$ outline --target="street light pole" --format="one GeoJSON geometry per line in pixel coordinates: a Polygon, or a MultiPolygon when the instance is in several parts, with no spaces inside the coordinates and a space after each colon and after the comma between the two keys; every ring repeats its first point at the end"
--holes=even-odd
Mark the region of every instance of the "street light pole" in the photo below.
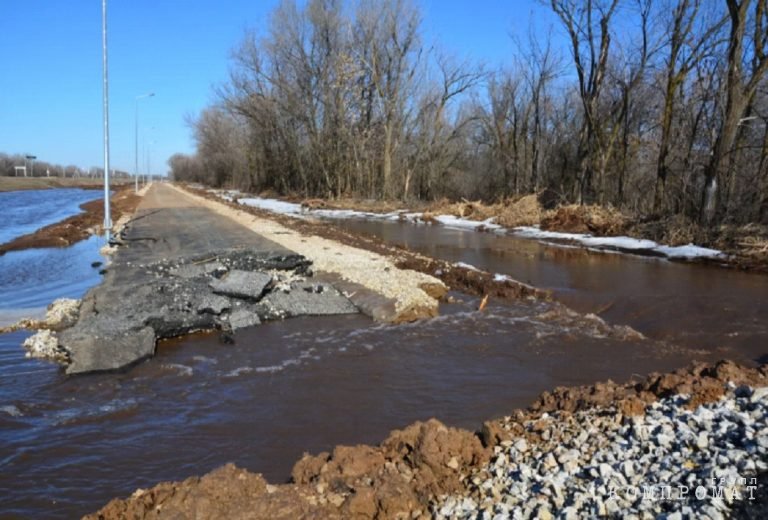
{"type": "Polygon", "coordinates": [[[144,98],[153,97],[155,94],[153,92],[142,95],[135,97],[135,172],[134,170],[135,178],[135,191],[138,192],[138,137],[138,132],[139,124],[138,126],[139,108],[139,100],[144,98]]]}
{"type": "Polygon", "coordinates": [[[112,224],[110,210],[110,200],[109,177],[110,170],[109,157],[109,105],[108,82],[108,59],[107,36],[107,0],[102,0],[102,42],[103,64],[103,114],[104,136],[104,220],[103,224],[105,232],[108,238],[112,224]]]}

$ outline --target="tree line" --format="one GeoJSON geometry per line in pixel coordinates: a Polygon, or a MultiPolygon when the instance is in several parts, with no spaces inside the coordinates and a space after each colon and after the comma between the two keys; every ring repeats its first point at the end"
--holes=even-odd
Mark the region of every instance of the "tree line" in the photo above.
{"type": "Polygon", "coordinates": [[[551,10],[557,23],[550,30],[515,38],[516,52],[496,71],[458,58],[425,41],[419,6],[409,0],[309,0],[302,8],[293,0],[285,0],[275,9],[265,34],[248,33],[233,53],[230,77],[216,92],[216,101],[190,121],[196,145],[195,155],[174,155],[169,161],[173,178],[250,190],[270,189],[309,196],[408,199],[466,198],[490,200],[536,193],[551,203],[602,204],[645,215],[679,215],[706,223],[768,221],[768,12],[768,0],[542,0],[539,8],[551,10]]]}
{"type": "MultiPolygon", "coordinates": [[[[19,167],[26,167],[26,177],[79,177],[102,178],[104,170],[103,167],[93,167],[89,169],[84,169],[74,165],[63,165],[35,159],[34,160],[28,159],[26,155],[20,154],[14,154],[0,153],[0,176],[17,176],[21,177],[25,176],[24,170],[16,169],[19,167]]],[[[116,178],[121,178],[130,177],[130,173],[120,170],[114,170],[111,175],[116,178]]]]}

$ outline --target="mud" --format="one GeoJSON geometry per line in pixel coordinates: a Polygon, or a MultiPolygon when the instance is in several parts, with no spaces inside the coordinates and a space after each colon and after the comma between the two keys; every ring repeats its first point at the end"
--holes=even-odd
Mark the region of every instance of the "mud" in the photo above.
{"type": "MultiPolygon", "coordinates": [[[[0,256],[8,252],[33,248],[66,247],[87,238],[99,230],[103,223],[104,215],[103,200],[98,199],[80,205],[84,212],[38,230],[33,233],[19,237],[9,242],[0,245],[0,256]]],[[[129,215],[134,212],[142,197],[135,194],[132,188],[123,188],[111,197],[112,218],[116,222],[125,215],[129,215]]]]}
{"type": "Polygon", "coordinates": [[[294,465],[289,484],[270,485],[259,475],[227,465],[201,478],[192,478],[176,483],[162,483],[149,490],[138,490],[130,498],[113,500],[99,511],[85,518],[91,519],[204,517],[209,518],[233,517],[244,518],[430,518],[429,503],[434,497],[461,491],[469,474],[487,462],[494,446],[503,441],[523,436],[533,443],[537,443],[536,428],[526,429],[524,423],[542,418],[544,414],[570,414],[577,410],[606,408],[619,401],[623,412],[630,414],[643,413],[646,404],[663,397],[682,392],[690,394],[694,403],[710,402],[722,395],[726,385],[743,385],[766,386],[768,382],[768,366],[754,368],[724,361],[711,365],[695,364],[668,374],[653,374],[640,381],[618,384],[610,381],[582,387],[562,388],[543,394],[526,410],[512,412],[512,429],[504,419],[486,422],[479,433],[447,427],[435,419],[415,423],[401,430],[394,431],[378,446],[338,446],[331,452],[305,456],[294,465]]]}

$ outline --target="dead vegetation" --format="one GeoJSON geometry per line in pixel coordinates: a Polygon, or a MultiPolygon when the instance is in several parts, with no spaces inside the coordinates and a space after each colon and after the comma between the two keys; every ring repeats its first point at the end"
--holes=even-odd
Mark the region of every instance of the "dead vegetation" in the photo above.
{"type": "Polygon", "coordinates": [[[479,201],[470,201],[463,199],[459,202],[453,202],[447,199],[442,199],[430,205],[425,212],[424,220],[428,221],[436,215],[451,215],[477,221],[483,221],[493,218],[495,223],[508,228],[523,226],[532,226],[540,223],[544,210],[539,202],[537,193],[524,196],[510,197],[495,203],[489,204],[479,201]]]}
{"type": "Polygon", "coordinates": [[[622,234],[626,229],[628,218],[615,208],[595,205],[578,205],[573,204],[561,206],[546,213],[541,220],[541,229],[575,233],[588,233],[599,236],[612,236],[622,234]]]}

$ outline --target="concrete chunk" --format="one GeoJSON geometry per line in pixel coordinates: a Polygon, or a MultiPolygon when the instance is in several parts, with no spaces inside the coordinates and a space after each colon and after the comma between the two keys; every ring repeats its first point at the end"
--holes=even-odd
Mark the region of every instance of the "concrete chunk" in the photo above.
{"type": "Polygon", "coordinates": [[[229,315],[228,319],[231,330],[234,332],[240,329],[258,325],[262,322],[259,317],[253,310],[247,309],[236,309],[229,315]]]}
{"type": "Polygon", "coordinates": [[[231,308],[231,303],[229,299],[223,296],[212,294],[201,295],[201,299],[197,307],[197,313],[206,313],[218,315],[222,313],[222,312],[231,308]]]}
{"type": "Polygon", "coordinates": [[[201,264],[189,264],[181,265],[176,268],[170,270],[170,274],[182,278],[187,279],[210,274],[219,271],[225,271],[226,267],[219,261],[210,262],[201,264]]]}
{"type": "Polygon", "coordinates": [[[272,281],[271,275],[265,273],[236,270],[231,270],[225,277],[220,280],[214,280],[209,284],[215,293],[232,297],[256,300],[260,299],[265,291],[272,281]]]}
{"type": "Polygon", "coordinates": [[[145,327],[139,330],[128,333],[110,332],[97,335],[90,333],[80,333],[70,330],[61,335],[60,342],[71,354],[71,361],[66,370],[66,374],[76,374],[90,372],[114,370],[122,368],[154,354],[156,341],[155,334],[151,327],[145,327]]]}
{"type": "Polygon", "coordinates": [[[324,283],[301,282],[291,284],[291,292],[278,291],[271,293],[264,297],[260,305],[271,314],[280,315],[286,317],[350,314],[357,313],[358,309],[344,296],[331,285],[324,283]]]}

